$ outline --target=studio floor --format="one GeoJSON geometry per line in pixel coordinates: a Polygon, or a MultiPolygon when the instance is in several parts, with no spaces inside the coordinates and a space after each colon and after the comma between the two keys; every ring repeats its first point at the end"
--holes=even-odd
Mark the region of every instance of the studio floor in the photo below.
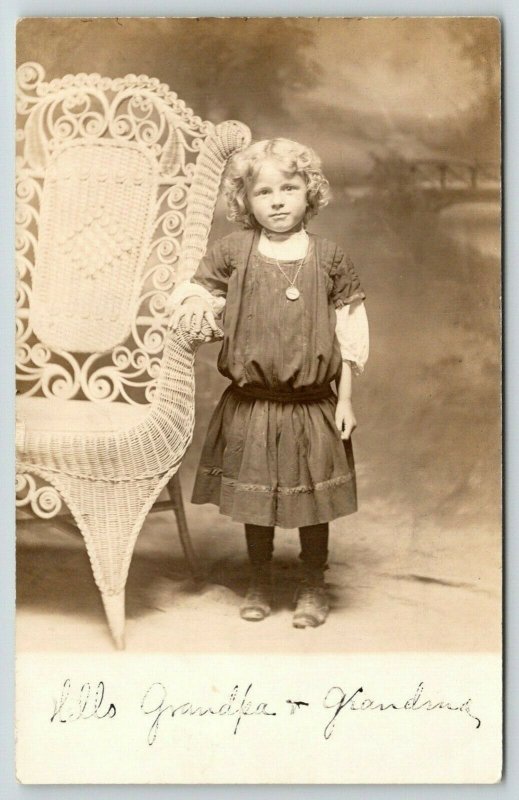
{"type": "MultiPolygon", "coordinates": [[[[297,581],[298,532],[281,530],[276,533],[275,578],[276,600],[272,615],[260,624],[241,621],[238,611],[247,576],[244,539],[241,526],[221,517],[215,508],[187,505],[191,531],[205,578],[198,586],[190,580],[180,548],[172,511],[151,515],[139,537],[130,570],[126,596],[126,649],[135,652],[325,652],[426,651],[465,652],[497,650],[500,645],[500,568],[496,534],[489,531],[430,531],[422,526],[418,534],[407,517],[373,507],[332,524],[330,568],[327,575],[333,607],[327,623],[319,629],[297,630],[291,626],[292,603],[297,581]]],[[[83,541],[47,526],[20,524],[18,529],[17,578],[17,651],[111,652],[113,647],[83,541]]]]}

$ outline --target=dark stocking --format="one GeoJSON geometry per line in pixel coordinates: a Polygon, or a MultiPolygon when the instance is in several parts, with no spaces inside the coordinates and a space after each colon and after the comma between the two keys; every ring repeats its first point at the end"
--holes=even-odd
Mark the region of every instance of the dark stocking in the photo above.
{"type": "Polygon", "coordinates": [[[328,556],[328,550],[329,528],[328,523],[315,524],[317,525],[304,526],[299,529],[301,549],[300,558],[307,569],[318,572],[323,572],[326,568],[328,556]]]}
{"type": "Polygon", "coordinates": [[[245,529],[248,553],[250,562],[253,568],[263,566],[271,562],[273,554],[274,531],[274,527],[261,526],[249,524],[245,524],[245,529]]]}

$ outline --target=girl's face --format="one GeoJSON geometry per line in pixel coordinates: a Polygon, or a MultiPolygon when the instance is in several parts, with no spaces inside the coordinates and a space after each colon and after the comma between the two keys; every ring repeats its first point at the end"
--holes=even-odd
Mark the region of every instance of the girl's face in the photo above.
{"type": "Polygon", "coordinates": [[[247,191],[247,200],[249,208],[260,226],[269,231],[277,233],[285,233],[299,229],[307,208],[307,188],[304,178],[297,173],[286,173],[280,167],[279,162],[266,159],[255,179],[249,185],[247,191]]]}

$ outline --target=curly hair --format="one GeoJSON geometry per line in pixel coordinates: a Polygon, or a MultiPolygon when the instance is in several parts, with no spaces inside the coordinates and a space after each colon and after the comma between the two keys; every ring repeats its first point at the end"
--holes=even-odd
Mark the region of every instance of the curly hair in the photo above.
{"type": "Polygon", "coordinates": [[[297,173],[305,180],[307,187],[307,207],[304,217],[304,224],[330,201],[329,183],[322,171],[320,159],[312,149],[297,142],[282,137],[255,142],[229,159],[223,182],[223,193],[227,203],[228,210],[227,219],[239,223],[244,228],[259,228],[258,223],[248,207],[247,198],[247,190],[258,174],[265,160],[274,160],[279,162],[283,171],[289,174],[297,173]]]}

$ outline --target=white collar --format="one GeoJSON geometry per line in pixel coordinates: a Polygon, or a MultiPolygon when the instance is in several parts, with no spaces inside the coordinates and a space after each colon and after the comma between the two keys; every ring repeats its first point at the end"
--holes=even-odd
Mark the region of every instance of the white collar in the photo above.
{"type": "Polygon", "coordinates": [[[308,248],[309,238],[306,229],[302,228],[293,234],[283,242],[278,242],[271,240],[263,229],[262,229],[258,245],[258,250],[264,255],[271,257],[283,259],[301,258],[305,256],[308,248]]]}

